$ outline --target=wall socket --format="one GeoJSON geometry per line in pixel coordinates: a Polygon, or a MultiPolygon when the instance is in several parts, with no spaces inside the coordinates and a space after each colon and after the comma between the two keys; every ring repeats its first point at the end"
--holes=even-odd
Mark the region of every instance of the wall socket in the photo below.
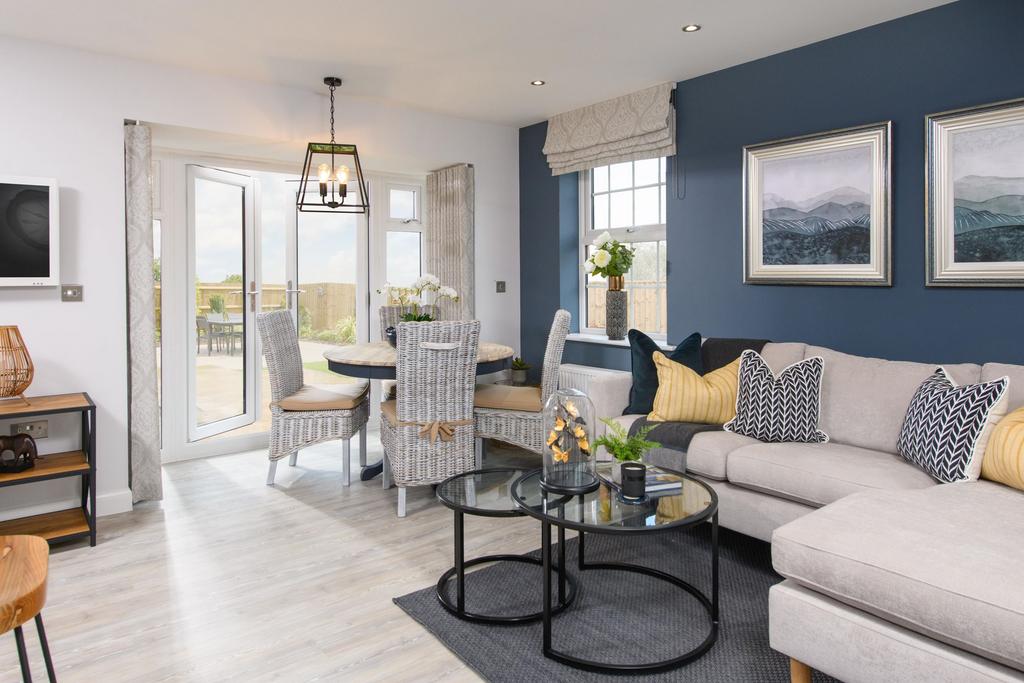
{"type": "Polygon", "coordinates": [[[61,286],[61,300],[64,302],[79,302],[83,301],[83,285],[66,284],[61,286]]]}
{"type": "Polygon", "coordinates": [[[506,293],[506,281],[496,281],[496,293],[506,293]]]}
{"type": "Polygon", "coordinates": [[[40,420],[32,422],[15,423],[11,425],[11,434],[14,435],[25,433],[36,439],[48,438],[48,420],[40,420]]]}

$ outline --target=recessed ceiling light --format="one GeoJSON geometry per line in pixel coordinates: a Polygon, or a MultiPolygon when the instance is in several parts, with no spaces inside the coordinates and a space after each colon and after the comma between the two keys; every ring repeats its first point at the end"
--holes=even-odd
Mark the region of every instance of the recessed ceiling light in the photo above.
{"type": "Polygon", "coordinates": [[[543,80],[532,80],[530,84],[534,86],[542,86],[546,84],[547,83],[543,80]]]}
{"type": "Polygon", "coordinates": [[[701,26],[696,24],[689,24],[683,26],[681,30],[688,33],[696,32],[701,30],[701,26]]]}

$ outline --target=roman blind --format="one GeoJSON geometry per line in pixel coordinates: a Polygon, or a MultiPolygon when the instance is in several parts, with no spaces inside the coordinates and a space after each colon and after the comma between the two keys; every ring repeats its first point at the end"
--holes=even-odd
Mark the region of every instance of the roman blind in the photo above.
{"type": "Polygon", "coordinates": [[[619,162],[671,156],[675,154],[675,115],[672,99],[675,83],[666,83],[555,116],[549,120],[544,150],[553,175],[561,175],[619,162]]]}

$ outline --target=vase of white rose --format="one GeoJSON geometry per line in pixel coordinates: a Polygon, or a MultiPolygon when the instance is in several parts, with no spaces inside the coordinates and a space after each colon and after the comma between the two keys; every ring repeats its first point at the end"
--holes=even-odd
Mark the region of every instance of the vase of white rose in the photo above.
{"type": "Polygon", "coordinates": [[[606,335],[611,340],[620,340],[625,338],[628,326],[628,294],[624,289],[624,277],[632,265],[635,249],[613,239],[608,232],[603,232],[593,242],[594,250],[583,265],[587,273],[606,278],[608,289],[606,296],[605,314],[606,320],[606,335]]]}
{"type": "MultiPolygon", "coordinates": [[[[451,287],[441,285],[439,278],[429,273],[423,275],[408,286],[395,286],[387,283],[377,292],[385,296],[388,304],[400,306],[405,311],[400,315],[402,322],[429,322],[434,320],[432,312],[442,299],[459,300],[458,292],[451,287]],[[431,303],[435,308],[429,308],[431,303]]],[[[387,341],[393,346],[397,346],[397,330],[393,325],[385,330],[387,341]]]]}

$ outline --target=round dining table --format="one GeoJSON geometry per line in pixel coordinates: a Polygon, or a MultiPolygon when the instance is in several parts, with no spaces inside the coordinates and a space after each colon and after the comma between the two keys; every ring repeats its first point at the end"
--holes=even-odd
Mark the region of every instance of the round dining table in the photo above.
{"type": "MultiPolygon", "coordinates": [[[[340,346],[327,350],[323,354],[331,371],[345,376],[381,380],[396,379],[397,352],[387,341],[340,346]]],[[[492,342],[480,342],[477,363],[477,374],[481,375],[502,371],[509,367],[514,351],[512,347],[492,342]]],[[[366,482],[382,473],[383,461],[363,467],[360,479],[366,482]]]]}
{"type": "MultiPolygon", "coordinates": [[[[396,378],[397,352],[387,341],[364,343],[336,347],[322,353],[331,371],[346,376],[380,380],[396,378]]],[[[507,369],[515,351],[509,346],[491,342],[480,342],[477,363],[477,375],[488,374],[507,369]]]]}

